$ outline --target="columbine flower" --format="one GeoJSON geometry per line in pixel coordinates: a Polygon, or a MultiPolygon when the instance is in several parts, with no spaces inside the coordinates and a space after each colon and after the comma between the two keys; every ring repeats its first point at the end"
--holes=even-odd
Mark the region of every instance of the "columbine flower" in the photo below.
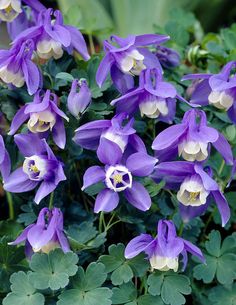
{"type": "Polygon", "coordinates": [[[37,133],[45,135],[48,131],[52,132],[53,139],[58,146],[63,149],[66,141],[65,130],[63,119],[69,120],[67,116],[57,107],[58,101],[58,97],[54,94],[47,90],[45,94],[41,90],[36,93],[33,101],[20,108],[13,119],[10,130],[9,135],[13,135],[25,121],[29,120],[27,124],[29,130],[33,133],[37,133]]]}
{"type": "Polygon", "coordinates": [[[43,208],[40,212],[36,224],[32,224],[26,227],[23,232],[19,235],[17,239],[8,245],[16,245],[25,242],[25,249],[26,255],[29,259],[33,253],[38,252],[48,253],[56,248],[61,248],[64,253],[70,251],[69,243],[68,242],[63,231],[63,215],[60,209],[56,208],[49,210],[48,208],[43,208]]]}
{"type": "Polygon", "coordinates": [[[162,121],[170,123],[173,119],[175,114],[176,104],[176,98],[180,98],[177,94],[177,92],[173,85],[163,81],[162,74],[159,69],[147,69],[141,73],[139,80],[139,87],[130,91],[124,95],[119,98],[112,101],[111,104],[117,106],[117,112],[126,112],[132,114],[139,109],[142,116],[146,116],[150,118],[157,118],[162,121]]]}
{"type": "Polygon", "coordinates": [[[9,176],[11,168],[11,164],[9,155],[5,147],[4,141],[2,136],[0,134],[0,172],[2,176],[4,182],[4,180],[9,176]]]}
{"type": "Polygon", "coordinates": [[[156,269],[162,271],[174,270],[176,273],[179,267],[179,256],[182,255],[183,259],[183,269],[187,268],[186,267],[188,258],[187,253],[188,252],[197,257],[203,262],[205,261],[204,257],[200,249],[194,245],[190,242],[182,238],[177,236],[176,230],[174,225],[172,221],[165,220],[161,220],[158,222],[157,235],[154,239],[150,234],[143,234],[131,240],[126,247],[125,252],[125,256],[128,260],[136,256],[142,252],[146,253],[150,262],[152,269],[156,269]]]}
{"type": "Polygon", "coordinates": [[[81,79],[79,80],[75,79],[72,83],[71,89],[69,94],[68,97],[68,101],[67,105],[70,112],[74,117],[78,118],[79,114],[84,112],[90,103],[91,101],[91,92],[88,86],[86,79],[81,79]],[[78,87],[79,88],[79,92],[77,92],[78,87]]]}
{"type": "Polygon", "coordinates": [[[236,124],[236,102],[235,104],[236,96],[236,76],[232,74],[232,70],[236,65],[236,61],[231,61],[224,66],[220,73],[216,74],[194,74],[186,75],[182,80],[194,80],[191,90],[191,98],[190,102],[194,104],[198,104],[204,106],[209,104],[214,106],[219,109],[227,111],[228,115],[232,122],[236,124]]]}
{"type": "Polygon", "coordinates": [[[177,190],[177,198],[180,203],[185,206],[194,209],[198,209],[200,206],[199,215],[203,212],[202,206],[208,207],[208,201],[211,197],[216,203],[219,211],[221,215],[222,222],[222,226],[225,226],[230,217],[230,210],[227,201],[222,193],[219,188],[218,184],[212,179],[211,175],[211,171],[208,167],[204,170],[200,164],[196,164],[191,162],[181,161],[176,161],[174,162],[163,162],[157,165],[154,172],[152,176],[153,179],[158,182],[163,179],[165,182],[166,180],[165,188],[177,190]]]}
{"type": "Polygon", "coordinates": [[[96,78],[97,83],[101,87],[110,71],[112,79],[118,90],[123,93],[132,88],[133,86],[133,81],[132,76],[136,75],[140,75],[141,71],[147,68],[157,67],[161,68],[158,60],[155,55],[150,52],[145,46],[159,44],[164,42],[168,40],[170,36],[150,34],[144,35],[137,35],[139,36],[130,35],[126,38],[121,38],[114,35],[110,37],[110,42],[106,40],[104,42],[104,48],[105,56],[102,60],[97,71],[96,78]]]}
{"type": "Polygon", "coordinates": [[[100,181],[104,183],[104,188],[97,196],[95,203],[94,211],[97,213],[101,211],[109,212],[115,209],[119,202],[119,193],[123,192],[125,197],[130,204],[143,211],[145,211],[149,209],[151,205],[151,199],[147,191],[141,183],[134,180],[135,176],[139,177],[143,177],[151,174],[156,163],[157,159],[150,156],[144,153],[135,153],[128,157],[126,162],[121,162],[122,152],[120,148],[115,144],[107,139],[103,138],[97,152],[98,157],[101,162],[105,164],[105,168],[98,166],[93,166],[87,169],[84,175],[82,190],[100,181]]]}
{"type": "Polygon", "coordinates": [[[96,150],[102,145],[100,141],[104,138],[107,139],[115,144],[120,148],[122,152],[128,151],[128,154],[139,151],[140,152],[147,152],[144,144],[140,137],[135,134],[136,130],[132,127],[134,122],[133,118],[126,122],[129,118],[127,114],[123,113],[115,116],[110,120],[99,120],[87,123],[79,127],[75,132],[75,136],[73,140],[79,145],[84,148],[91,150],[96,150]]]}
{"type": "Polygon", "coordinates": [[[24,192],[29,191],[39,186],[35,196],[34,201],[38,204],[42,199],[55,190],[60,181],[66,180],[63,169],[62,163],[57,159],[44,139],[40,139],[37,135],[33,134],[23,134],[19,135],[15,135],[14,139],[20,151],[25,158],[23,166],[14,171],[5,181],[4,186],[3,186],[5,190],[14,193],[20,193],[24,192]]]}
{"type": "Polygon", "coordinates": [[[11,84],[17,87],[22,87],[26,83],[29,95],[31,95],[35,93],[39,87],[40,83],[40,75],[39,71],[37,67],[31,60],[34,48],[34,44],[32,40],[27,40],[25,42],[13,45],[13,47],[9,50],[0,50],[0,79],[7,84],[11,84]]]}
{"type": "Polygon", "coordinates": [[[222,134],[221,134],[215,129],[207,126],[207,118],[204,111],[192,109],[186,112],[181,124],[177,124],[167,128],[156,137],[151,148],[157,152],[157,157],[163,160],[170,160],[171,157],[174,157],[178,154],[188,161],[203,161],[208,157],[211,144],[218,150],[228,164],[233,165],[233,156],[230,145],[222,134]]]}
{"type": "Polygon", "coordinates": [[[88,60],[90,57],[88,53],[86,44],[82,35],[79,30],[72,26],[64,25],[63,17],[60,11],[58,10],[54,12],[52,9],[48,9],[41,12],[38,17],[38,21],[36,26],[30,28],[23,32],[19,35],[14,43],[16,43],[24,39],[33,39],[35,43],[36,48],[36,52],[39,57],[46,60],[52,57],[56,59],[62,57],[65,48],[70,54],[74,48],[83,58],[84,60],[88,60]]]}
{"type": "Polygon", "coordinates": [[[157,46],[156,55],[158,58],[161,64],[164,68],[170,69],[175,67],[179,65],[180,63],[180,56],[178,52],[173,49],[162,46],[157,46]]]}

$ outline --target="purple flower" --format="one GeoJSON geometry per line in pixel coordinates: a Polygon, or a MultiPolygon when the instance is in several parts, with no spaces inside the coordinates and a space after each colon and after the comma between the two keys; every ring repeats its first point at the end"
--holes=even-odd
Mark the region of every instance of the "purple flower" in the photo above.
{"type": "Polygon", "coordinates": [[[136,130],[132,127],[134,123],[134,119],[133,118],[128,121],[128,115],[124,113],[115,116],[110,120],[99,120],[90,122],[79,127],[75,132],[75,136],[73,140],[79,145],[85,149],[94,150],[101,149],[103,144],[102,143],[102,139],[106,139],[110,141],[118,147],[122,152],[126,151],[126,154],[130,154],[136,152],[141,152],[145,153],[146,149],[144,144],[140,137],[135,134],[136,130]]]}
{"type": "Polygon", "coordinates": [[[191,211],[191,209],[195,209],[199,211],[198,215],[202,214],[205,210],[203,206],[208,207],[208,201],[211,197],[215,202],[221,215],[222,222],[222,226],[225,226],[230,217],[230,209],[228,205],[227,201],[223,194],[220,190],[218,184],[211,177],[212,173],[210,168],[203,169],[203,167],[199,164],[183,161],[177,161],[173,162],[162,162],[156,166],[152,177],[157,183],[161,180],[166,181],[165,188],[177,190],[177,198],[180,203],[186,207],[191,211]]]}
{"type": "Polygon", "coordinates": [[[149,209],[151,205],[151,199],[147,191],[141,183],[134,180],[134,176],[143,177],[151,174],[157,161],[157,159],[148,155],[145,153],[140,152],[130,155],[125,162],[121,162],[122,156],[122,150],[115,144],[113,142],[103,138],[97,152],[98,157],[101,162],[105,164],[105,167],[97,166],[93,166],[87,169],[83,178],[83,185],[82,190],[90,186],[99,182],[103,182],[105,188],[97,195],[95,203],[94,212],[97,213],[101,211],[109,212],[115,209],[119,202],[119,196],[118,194],[122,192],[129,203],[140,210],[145,211],[149,209]]]}
{"type": "Polygon", "coordinates": [[[79,114],[84,112],[90,103],[91,101],[91,92],[88,86],[86,79],[81,79],[79,80],[75,79],[72,83],[71,89],[70,92],[68,96],[68,104],[67,102],[68,109],[72,115],[76,118],[78,118],[79,114]],[[78,87],[79,88],[79,92],[77,92],[78,87]]]}
{"type": "Polygon", "coordinates": [[[163,67],[169,69],[177,67],[180,63],[180,56],[178,52],[173,49],[162,46],[157,46],[156,55],[160,62],[163,67]]]}
{"type": "Polygon", "coordinates": [[[16,240],[8,244],[11,245],[17,245],[25,241],[25,250],[27,258],[31,258],[33,253],[38,252],[48,253],[56,248],[61,248],[64,253],[70,251],[69,243],[68,242],[63,231],[63,214],[59,208],[54,208],[50,211],[48,208],[43,208],[40,212],[36,224],[32,224],[26,227],[16,240]]]}
{"type": "Polygon", "coordinates": [[[194,104],[198,104],[204,106],[209,104],[214,106],[219,109],[227,111],[228,115],[232,122],[236,124],[236,76],[232,74],[232,70],[236,65],[236,61],[231,61],[225,65],[222,69],[220,73],[216,74],[194,74],[186,75],[182,80],[187,80],[192,79],[194,82],[189,91],[191,91],[191,98],[190,102],[194,104]]]}
{"type": "MultiPolygon", "coordinates": [[[[16,18],[23,12],[21,0],[1,0],[0,5],[0,20],[6,21],[7,22],[11,22],[16,18]]],[[[43,10],[46,8],[37,0],[24,0],[23,2],[34,10],[40,12],[38,11],[43,10]]]]}
{"type": "Polygon", "coordinates": [[[26,30],[19,35],[13,43],[18,43],[23,40],[28,39],[33,39],[35,43],[35,47],[37,55],[42,59],[47,60],[52,57],[56,59],[62,57],[65,48],[70,54],[74,49],[82,56],[84,60],[88,60],[90,57],[88,53],[86,44],[84,39],[82,35],[79,30],[72,26],[68,25],[64,25],[63,17],[60,11],[56,10],[54,13],[52,9],[48,9],[41,12],[38,17],[37,25],[26,30]]]}
{"type": "Polygon", "coordinates": [[[30,95],[34,94],[38,89],[40,84],[40,74],[37,66],[31,60],[34,48],[34,44],[32,40],[27,40],[25,42],[13,45],[13,47],[9,50],[0,50],[0,79],[7,84],[11,84],[17,87],[22,87],[26,83],[28,91],[30,95]]]}
{"type": "Polygon", "coordinates": [[[110,71],[110,73],[113,81],[119,91],[123,93],[132,88],[134,84],[132,76],[136,75],[140,75],[141,71],[147,68],[159,67],[161,69],[160,64],[156,56],[145,47],[149,45],[154,45],[162,43],[168,40],[170,36],[163,35],[149,34],[144,35],[137,35],[139,36],[130,35],[126,38],[121,38],[114,35],[110,37],[110,42],[106,40],[104,42],[104,48],[105,56],[102,60],[99,66],[96,76],[96,80],[99,86],[101,87],[110,71]]]}
{"type": "Polygon", "coordinates": [[[2,136],[0,134],[0,172],[2,176],[3,180],[3,181],[7,179],[10,173],[11,169],[11,163],[9,155],[5,147],[4,141],[2,136]]]}
{"type": "Polygon", "coordinates": [[[13,119],[10,130],[9,135],[13,135],[26,120],[28,120],[27,124],[28,128],[32,133],[36,133],[44,135],[51,130],[53,138],[55,142],[59,147],[63,149],[66,141],[65,130],[63,119],[69,120],[67,116],[57,107],[58,101],[58,97],[48,89],[45,94],[41,89],[36,94],[33,101],[20,108],[13,119]]]}
{"type": "Polygon", "coordinates": [[[194,245],[190,242],[182,238],[177,236],[176,230],[174,225],[172,221],[164,220],[159,220],[157,230],[157,235],[154,239],[150,234],[143,234],[131,240],[126,247],[125,252],[125,256],[128,260],[136,256],[142,252],[146,253],[150,262],[152,269],[156,269],[162,271],[167,271],[171,269],[177,272],[179,265],[179,256],[182,255],[183,259],[183,269],[187,268],[186,267],[188,258],[187,253],[188,252],[197,257],[204,263],[205,259],[200,249],[194,245]]]}
{"type": "Polygon", "coordinates": [[[142,116],[146,116],[150,118],[157,118],[162,121],[170,123],[173,119],[175,114],[176,106],[176,98],[180,98],[177,94],[177,92],[173,85],[164,81],[160,70],[155,68],[156,69],[148,69],[141,72],[139,80],[139,88],[131,90],[127,93],[119,98],[112,101],[111,104],[116,105],[118,113],[122,112],[126,112],[129,114],[133,114],[139,109],[142,116]]]}
{"type": "Polygon", "coordinates": [[[25,158],[23,166],[17,169],[6,179],[3,187],[6,191],[14,193],[20,193],[29,191],[39,186],[35,196],[34,200],[38,205],[42,199],[55,190],[60,181],[66,180],[63,169],[62,163],[57,159],[48,145],[45,139],[41,139],[35,134],[19,134],[14,136],[15,141],[20,151],[25,158]]]}
{"type": "Polygon", "coordinates": [[[218,150],[228,164],[233,165],[233,154],[230,145],[222,134],[215,129],[207,126],[207,118],[205,112],[201,110],[195,110],[193,109],[186,112],[182,121],[182,123],[171,126],[160,133],[154,140],[152,147],[157,153],[157,157],[164,161],[165,160],[170,160],[170,158],[177,155],[181,156],[188,161],[202,161],[207,159],[211,144],[218,150]]]}

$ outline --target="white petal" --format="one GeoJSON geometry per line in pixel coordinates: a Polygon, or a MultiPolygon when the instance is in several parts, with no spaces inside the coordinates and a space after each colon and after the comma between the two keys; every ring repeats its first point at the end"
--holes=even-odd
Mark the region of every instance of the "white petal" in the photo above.
{"type": "Polygon", "coordinates": [[[139,50],[132,50],[128,55],[136,60],[144,60],[144,56],[139,52],[137,51],[139,50]]]}
{"type": "Polygon", "coordinates": [[[135,63],[132,57],[128,56],[124,57],[121,61],[120,66],[121,64],[121,70],[125,73],[129,72],[131,70],[135,63]]]}

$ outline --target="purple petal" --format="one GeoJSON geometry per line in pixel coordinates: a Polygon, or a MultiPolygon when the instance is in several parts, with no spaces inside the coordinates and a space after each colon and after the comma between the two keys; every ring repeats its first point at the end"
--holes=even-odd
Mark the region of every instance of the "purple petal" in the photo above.
{"type": "Polygon", "coordinates": [[[97,195],[95,203],[94,210],[95,213],[99,213],[100,211],[109,212],[110,212],[116,208],[119,202],[119,195],[115,192],[109,189],[104,189],[97,195]]]}
{"type": "Polygon", "coordinates": [[[53,28],[49,26],[50,27],[45,27],[45,29],[49,36],[51,36],[54,40],[59,42],[65,47],[69,47],[71,43],[72,42],[71,37],[70,31],[66,29],[67,28],[58,24],[55,24],[53,27],[53,28]]]}
{"type": "Polygon", "coordinates": [[[218,190],[216,191],[212,191],[212,194],[214,198],[221,216],[222,224],[223,228],[225,226],[228,221],[230,217],[230,209],[227,201],[223,194],[218,190]]]}
{"type": "Polygon", "coordinates": [[[195,86],[193,93],[192,93],[190,102],[196,104],[198,104],[204,106],[209,104],[208,97],[212,91],[212,90],[209,84],[209,80],[207,79],[205,79],[203,80],[195,86]]]}
{"type": "Polygon", "coordinates": [[[127,245],[125,249],[125,253],[124,254],[126,259],[130,259],[136,256],[142,252],[145,251],[148,246],[149,246],[151,242],[152,244],[153,238],[151,235],[147,234],[141,234],[140,236],[136,237],[130,241],[127,245]]]}
{"type": "Polygon", "coordinates": [[[134,181],[133,180],[132,186],[131,188],[127,188],[124,192],[126,199],[135,207],[140,210],[144,211],[148,210],[151,206],[151,199],[149,195],[149,194],[145,188],[141,183],[134,181]]]}
{"type": "Polygon", "coordinates": [[[114,84],[118,91],[122,94],[124,94],[131,89],[134,88],[134,78],[130,75],[122,73],[120,69],[115,65],[112,65],[111,68],[111,72],[110,70],[112,80],[114,84]]]}
{"type": "Polygon", "coordinates": [[[53,139],[56,144],[59,148],[64,149],[65,147],[66,141],[66,137],[64,124],[63,120],[59,117],[57,117],[56,120],[56,124],[54,126],[52,131],[53,139]]]}
{"type": "Polygon", "coordinates": [[[83,177],[83,185],[82,190],[86,189],[88,187],[101,181],[105,179],[105,174],[104,169],[99,166],[93,166],[89,168],[88,168],[85,173],[83,177]]]}
{"type": "Polygon", "coordinates": [[[56,230],[57,237],[61,247],[64,253],[66,253],[70,251],[70,247],[67,239],[63,231],[59,230],[56,230]]]}
{"type": "Polygon", "coordinates": [[[122,152],[119,146],[113,142],[103,137],[100,139],[100,143],[99,146],[97,150],[97,155],[100,161],[105,164],[110,165],[114,165],[120,162],[120,161],[122,157],[122,152]]]}
{"type": "Polygon", "coordinates": [[[11,135],[15,134],[16,132],[23,123],[29,118],[29,114],[25,114],[25,110],[27,106],[26,104],[25,106],[21,107],[17,112],[14,117],[11,124],[10,130],[8,134],[11,135]]]}
{"type": "Polygon", "coordinates": [[[182,77],[181,81],[189,80],[202,79],[208,79],[213,75],[211,74],[197,73],[195,74],[189,74],[182,77]]]}
{"type": "Polygon", "coordinates": [[[46,7],[37,0],[23,0],[23,2],[29,6],[34,10],[38,12],[38,13],[44,10],[46,10],[46,7]]]}
{"type": "Polygon", "coordinates": [[[27,85],[28,91],[29,94],[32,95],[36,92],[39,87],[40,83],[40,76],[39,71],[37,67],[31,60],[27,59],[23,62],[23,63],[22,67],[24,75],[25,80],[27,85]]]}
{"type": "Polygon", "coordinates": [[[32,247],[36,249],[40,249],[40,248],[48,243],[52,239],[55,232],[55,229],[50,227],[51,228],[45,229],[45,226],[35,225],[28,231],[27,238],[32,247]]]}
{"type": "Polygon", "coordinates": [[[193,255],[198,257],[204,264],[205,260],[205,259],[201,250],[196,246],[190,242],[184,239],[182,239],[184,243],[185,250],[189,252],[193,255]]]}
{"type": "Polygon", "coordinates": [[[137,35],[135,38],[135,45],[139,46],[143,46],[155,44],[160,44],[165,42],[169,40],[170,38],[171,37],[166,35],[152,34],[145,34],[141,35],[137,35]]]}
{"type": "Polygon", "coordinates": [[[126,164],[127,168],[130,170],[133,175],[142,177],[150,175],[153,172],[155,164],[156,164],[158,160],[156,158],[152,157],[147,154],[140,152],[133,154],[129,157],[128,158],[126,164]]]}
{"type": "Polygon", "coordinates": [[[38,155],[44,152],[45,152],[45,147],[43,141],[35,134],[18,134],[14,136],[14,140],[20,151],[24,156],[29,157],[34,155],[38,155]],[[32,144],[33,142],[33,146],[32,144]]]}
{"type": "Polygon", "coordinates": [[[56,184],[51,182],[43,181],[37,191],[35,196],[34,200],[36,204],[39,204],[41,200],[47,196],[49,194],[55,190],[57,186],[56,184]]]}
{"type": "Polygon", "coordinates": [[[99,67],[98,68],[96,75],[96,81],[99,87],[101,87],[104,82],[105,81],[108,74],[110,70],[112,65],[114,62],[114,58],[109,54],[110,53],[106,54],[100,63],[99,67]]]}
{"type": "Polygon", "coordinates": [[[218,184],[203,170],[202,166],[196,164],[194,167],[195,171],[201,178],[205,189],[209,191],[216,190],[220,189],[219,188],[218,184]]]}
{"type": "Polygon", "coordinates": [[[221,133],[219,133],[218,140],[212,143],[215,148],[222,156],[228,165],[233,165],[233,156],[230,144],[228,142],[225,138],[221,133]]]}
{"type": "Polygon", "coordinates": [[[27,235],[30,229],[34,226],[36,225],[34,224],[30,224],[32,225],[27,226],[19,236],[12,242],[8,243],[10,245],[16,245],[26,240],[27,239],[27,235]]]}

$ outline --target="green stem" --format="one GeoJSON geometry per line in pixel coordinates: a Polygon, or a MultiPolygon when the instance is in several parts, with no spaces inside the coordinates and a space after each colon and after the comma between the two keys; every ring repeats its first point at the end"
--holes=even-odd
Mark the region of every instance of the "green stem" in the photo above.
{"type": "Polygon", "coordinates": [[[54,193],[53,191],[50,195],[49,208],[50,209],[54,208],[53,207],[54,193]]]}
{"type": "Polygon", "coordinates": [[[225,160],[223,159],[219,169],[218,172],[219,177],[220,176],[224,168],[225,164],[225,160]]]}
{"type": "Polygon", "coordinates": [[[92,34],[90,34],[92,33],[88,34],[89,43],[91,52],[92,55],[96,53],[95,50],[95,48],[92,34]]]}
{"type": "Polygon", "coordinates": [[[99,233],[102,233],[103,232],[104,218],[104,213],[102,212],[100,212],[99,219],[99,233]]]}
{"type": "Polygon", "coordinates": [[[178,236],[181,236],[183,232],[184,226],[184,222],[182,221],[178,232],[178,236]]]}
{"type": "Polygon", "coordinates": [[[12,220],[14,219],[14,206],[12,197],[11,193],[7,192],[6,191],[6,195],[9,209],[9,219],[12,220]]]}

